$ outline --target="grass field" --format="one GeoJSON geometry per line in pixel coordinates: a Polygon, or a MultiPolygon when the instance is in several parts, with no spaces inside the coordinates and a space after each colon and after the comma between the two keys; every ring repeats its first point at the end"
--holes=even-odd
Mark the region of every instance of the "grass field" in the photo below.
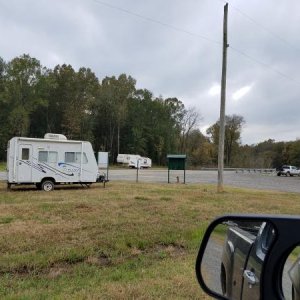
{"type": "Polygon", "coordinates": [[[0,227],[1,231],[0,246],[0,299],[15,299],[197,299],[207,299],[201,291],[195,279],[194,264],[200,241],[207,225],[216,216],[227,213],[277,213],[300,214],[300,194],[258,191],[228,188],[225,193],[217,194],[215,186],[199,185],[135,184],[126,182],[111,182],[104,188],[100,185],[95,185],[88,189],[78,188],[64,188],[48,193],[31,189],[7,191],[4,183],[0,183],[0,227]]]}
{"type": "Polygon", "coordinates": [[[6,169],[6,162],[0,162],[0,171],[5,171],[6,169]]]}

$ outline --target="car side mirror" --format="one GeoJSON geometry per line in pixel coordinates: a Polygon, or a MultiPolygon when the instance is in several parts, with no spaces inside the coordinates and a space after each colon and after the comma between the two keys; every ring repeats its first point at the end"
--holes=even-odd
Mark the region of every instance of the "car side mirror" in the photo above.
{"type": "Polygon", "coordinates": [[[300,217],[260,215],[229,215],[218,218],[210,224],[203,238],[196,261],[196,273],[199,284],[207,294],[218,299],[288,299],[300,299],[300,247],[296,246],[300,244],[300,230],[295,230],[300,227],[300,217]]]}

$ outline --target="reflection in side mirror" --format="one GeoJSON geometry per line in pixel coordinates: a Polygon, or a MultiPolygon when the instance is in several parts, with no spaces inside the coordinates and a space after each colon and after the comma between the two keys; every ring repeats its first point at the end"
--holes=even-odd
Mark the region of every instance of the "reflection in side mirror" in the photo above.
{"type": "Polygon", "coordinates": [[[199,281],[203,283],[207,292],[211,295],[216,296],[222,299],[260,299],[260,278],[266,255],[270,249],[275,237],[275,228],[268,222],[253,220],[229,218],[214,226],[205,245],[205,249],[200,260],[200,264],[195,267],[200,269],[196,270],[199,281]]]}
{"type": "Polygon", "coordinates": [[[298,246],[293,249],[293,250],[290,254],[285,262],[282,278],[282,288],[285,300],[300,300],[300,247],[298,246]]]}

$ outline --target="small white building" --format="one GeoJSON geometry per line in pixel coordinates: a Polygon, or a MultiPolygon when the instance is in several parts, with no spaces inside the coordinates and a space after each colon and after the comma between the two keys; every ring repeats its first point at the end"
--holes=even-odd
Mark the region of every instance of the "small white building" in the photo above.
{"type": "Polygon", "coordinates": [[[8,143],[7,155],[8,187],[15,184],[35,184],[40,189],[47,191],[53,190],[55,184],[68,183],[90,184],[104,179],[99,176],[98,167],[91,143],[86,141],[67,140],[66,136],[59,134],[54,134],[48,133],[42,138],[13,137],[8,143]]]}

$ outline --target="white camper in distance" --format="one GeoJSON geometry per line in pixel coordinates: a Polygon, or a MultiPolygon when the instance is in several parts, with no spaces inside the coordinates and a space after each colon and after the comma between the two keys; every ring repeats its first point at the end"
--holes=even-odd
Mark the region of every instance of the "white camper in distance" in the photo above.
{"type": "Polygon", "coordinates": [[[150,158],[146,157],[141,157],[140,155],[126,154],[119,154],[117,157],[117,163],[125,165],[127,165],[132,168],[151,168],[152,164],[152,160],[150,158]]]}
{"type": "Polygon", "coordinates": [[[90,142],[84,141],[68,140],[64,135],[47,133],[43,138],[14,137],[8,142],[7,155],[8,187],[17,184],[35,184],[40,189],[47,191],[53,190],[55,184],[68,183],[90,184],[104,179],[99,175],[97,164],[92,147],[90,142]]]}
{"type": "Polygon", "coordinates": [[[122,164],[126,164],[128,165],[130,161],[130,159],[137,158],[135,157],[140,157],[140,155],[126,154],[118,154],[117,159],[117,163],[122,164]]]}

